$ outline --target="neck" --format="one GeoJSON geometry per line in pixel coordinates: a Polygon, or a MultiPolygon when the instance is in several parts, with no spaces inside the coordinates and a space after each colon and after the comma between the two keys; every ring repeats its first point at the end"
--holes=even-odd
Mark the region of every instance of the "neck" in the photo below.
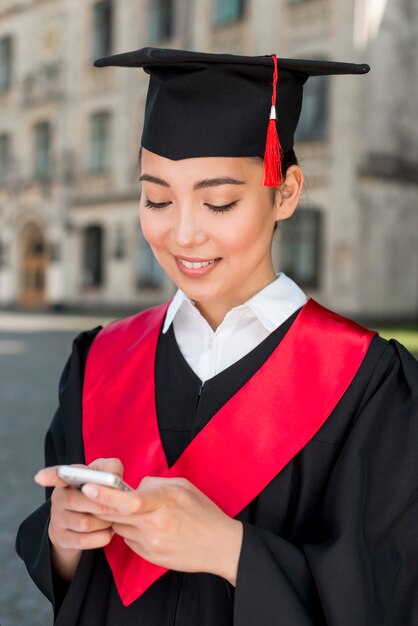
{"type": "Polygon", "coordinates": [[[244,303],[276,279],[276,276],[272,268],[271,272],[266,276],[262,282],[247,290],[244,296],[241,291],[240,297],[234,297],[233,293],[227,300],[211,302],[195,302],[196,307],[211,327],[214,332],[222,322],[229,311],[235,307],[244,303]]]}

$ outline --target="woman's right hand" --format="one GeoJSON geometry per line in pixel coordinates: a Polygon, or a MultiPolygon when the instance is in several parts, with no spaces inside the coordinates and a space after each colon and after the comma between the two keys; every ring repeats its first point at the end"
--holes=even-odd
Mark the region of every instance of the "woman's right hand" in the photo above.
{"type": "MultiPolygon", "coordinates": [[[[45,487],[54,487],[51,497],[51,513],[48,534],[51,544],[51,554],[53,567],[57,574],[64,580],[70,581],[73,577],[83,550],[105,547],[112,539],[114,532],[111,527],[111,523],[97,518],[94,514],[102,511],[102,507],[86,497],[83,492],[70,486],[58,477],[56,466],[40,470],[35,477],[35,481],[45,487]]],[[[114,473],[122,477],[123,473],[122,463],[117,459],[98,459],[92,463],[88,467],[92,469],[114,473]]]]}

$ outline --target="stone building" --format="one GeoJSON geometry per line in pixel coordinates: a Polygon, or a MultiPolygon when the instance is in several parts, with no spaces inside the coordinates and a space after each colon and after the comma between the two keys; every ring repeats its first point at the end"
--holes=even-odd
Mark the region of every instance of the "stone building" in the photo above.
{"type": "Polygon", "coordinates": [[[99,0],[2,0],[0,4],[0,306],[44,307],[75,306],[139,308],[170,296],[174,287],[157,266],[137,224],[139,189],[137,159],[147,78],[142,72],[124,68],[94,69],[92,59],[111,53],[150,45],[247,54],[261,54],[369,62],[373,70],[368,76],[320,78],[308,80],[296,149],[308,181],[297,216],[280,227],[273,246],[277,266],[296,279],[309,294],[341,312],[362,317],[414,319],[418,318],[418,135],[417,114],[418,4],[413,0],[99,0]]]}

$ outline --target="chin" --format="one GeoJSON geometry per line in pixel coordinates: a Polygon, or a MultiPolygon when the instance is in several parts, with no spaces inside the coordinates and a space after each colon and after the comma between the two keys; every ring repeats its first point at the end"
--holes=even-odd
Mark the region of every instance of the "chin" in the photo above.
{"type": "Polygon", "coordinates": [[[207,289],[204,285],[198,286],[192,286],[185,284],[178,284],[177,286],[185,293],[190,300],[203,304],[214,300],[220,297],[220,294],[207,289]]]}

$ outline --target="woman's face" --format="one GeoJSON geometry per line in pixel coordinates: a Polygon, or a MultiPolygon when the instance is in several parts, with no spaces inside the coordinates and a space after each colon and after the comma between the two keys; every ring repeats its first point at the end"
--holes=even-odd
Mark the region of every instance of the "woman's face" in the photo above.
{"type": "Polygon", "coordinates": [[[271,238],[275,222],[279,219],[277,206],[273,204],[271,189],[261,186],[262,165],[255,160],[246,158],[191,158],[175,162],[142,149],[141,175],[142,191],[140,206],[140,220],[143,233],[159,263],[177,286],[181,288],[207,318],[220,317],[220,321],[228,310],[246,300],[275,278],[270,255],[271,238]]]}

